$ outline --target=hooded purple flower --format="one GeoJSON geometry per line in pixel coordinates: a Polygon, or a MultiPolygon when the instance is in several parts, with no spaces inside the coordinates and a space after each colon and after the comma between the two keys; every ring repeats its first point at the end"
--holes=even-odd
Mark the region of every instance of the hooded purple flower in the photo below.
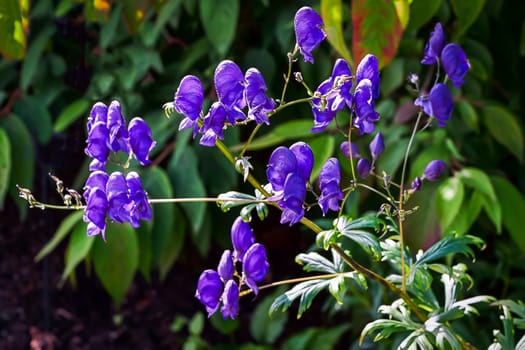
{"type": "Polygon", "coordinates": [[[355,159],[359,158],[360,156],[359,150],[357,145],[353,143],[352,142],[351,147],[348,141],[345,141],[341,143],[340,148],[341,151],[346,158],[350,159],[350,148],[351,148],[352,154],[352,158],[355,159]]]}
{"type": "Polygon", "coordinates": [[[196,77],[192,75],[186,75],[181,81],[174,97],[174,107],[177,112],[185,116],[185,117],[181,122],[179,126],[179,131],[188,128],[193,128],[193,137],[195,137],[198,131],[198,120],[201,114],[204,97],[204,91],[200,80],[196,77]]]}
{"type": "Polygon", "coordinates": [[[245,75],[246,86],[244,92],[244,96],[248,106],[249,107],[248,116],[253,119],[259,124],[265,123],[269,126],[269,121],[267,113],[273,110],[275,106],[273,99],[267,97],[266,94],[267,87],[262,75],[256,68],[249,68],[245,75]]]}
{"type": "Polygon", "coordinates": [[[86,200],[86,207],[84,215],[83,220],[88,223],[87,230],[87,235],[92,236],[102,234],[103,239],[105,240],[106,219],[106,215],[108,208],[108,203],[105,191],[102,189],[97,187],[93,187],[89,192],[88,200],[86,200]]]}
{"type": "Polygon", "coordinates": [[[215,146],[217,138],[224,139],[223,130],[224,124],[226,120],[227,112],[224,106],[220,102],[216,102],[212,104],[207,115],[205,116],[202,128],[201,128],[200,132],[204,134],[201,138],[200,143],[201,145],[211,147],[215,146]]]}
{"type": "Polygon", "coordinates": [[[443,83],[439,83],[434,85],[428,96],[422,96],[417,98],[414,103],[417,106],[421,107],[426,114],[436,118],[439,127],[444,127],[447,121],[451,116],[453,108],[453,103],[452,96],[447,86],[443,83]]]}
{"type": "Polygon", "coordinates": [[[312,110],[314,117],[314,126],[311,130],[311,132],[319,132],[324,130],[336,116],[337,111],[332,109],[332,104],[336,95],[332,94],[328,96],[324,96],[329,93],[333,86],[332,79],[330,78],[322,82],[318,87],[316,91],[316,95],[323,96],[325,97],[321,98],[314,98],[312,101],[312,110]]]}
{"type": "Polygon", "coordinates": [[[442,64],[447,75],[453,83],[456,88],[460,88],[464,83],[464,79],[467,73],[470,68],[470,65],[468,61],[465,53],[459,45],[455,43],[451,43],[446,45],[441,53],[441,58],[442,64]]]}
{"type": "Polygon", "coordinates": [[[379,120],[379,114],[374,110],[375,106],[373,95],[373,85],[370,79],[361,79],[356,87],[354,95],[355,112],[356,116],[354,120],[354,123],[359,129],[360,134],[369,134],[373,132],[375,127],[373,123],[374,122],[379,120]]]}
{"type": "Polygon", "coordinates": [[[106,170],[106,161],[104,162],[100,162],[98,159],[94,158],[90,163],[88,168],[90,172],[96,171],[99,170],[105,172],[106,170]]]}
{"type": "Polygon", "coordinates": [[[129,204],[130,202],[127,182],[125,176],[120,172],[114,172],[109,176],[106,187],[106,191],[108,204],[108,217],[113,220],[121,223],[130,221],[129,204]]]}
{"type": "Polygon", "coordinates": [[[357,171],[360,177],[364,179],[368,177],[370,174],[371,169],[371,165],[369,160],[365,158],[362,158],[358,160],[357,165],[357,171]]]}
{"type": "Polygon", "coordinates": [[[228,318],[234,319],[237,317],[239,308],[239,288],[237,284],[234,280],[231,279],[226,282],[222,296],[222,301],[223,305],[221,309],[221,313],[224,319],[228,318]]]}
{"type": "Polygon", "coordinates": [[[87,146],[84,152],[89,156],[97,160],[101,163],[105,164],[109,156],[110,150],[108,146],[109,140],[109,132],[105,124],[101,120],[92,125],[88,134],[87,142],[87,146]]]}
{"type": "Polygon", "coordinates": [[[139,227],[140,223],[140,220],[152,220],[152,209],[147,197],[147,195],[143,187],[138,173],[134,172],[129,172],[126,177],[126,180],[129,193],[129,199],[130,201],[126,207],[129,212],[130,222],[133,227],[139,227]]]}
{"type": "Polygon", "coordinates": [[[147,123],[143,119],[139,117],[135,117],[130,121],[128,129],[129,131],[129,142],[133,153],[135,157],[141,165],[147,165],[152,163],[148,158],[149,152],[155,147],[156,143],[153,139],[151,131],[147,123]]]}
{"type": "Polygon", "coordinates": [[[441,55],[444,45],[445,47],[446,40],[442,24],[438,22],[435,26],[433,31],[430,36],[429,40],[426,44],[424,51],[424,56],[420,63],[427,65],[435,64],[441,55]]]}
{"type": "Polygon", "coordinates": [[[300,221],[304,215],[304,210],[303,205],[306,195],[306,184],[303,178],[298,173],[289,173],[286,178],[283,189],[282,199],[279,201],[279,205],[283,210],[280,221],[281,224],[289,222],[291,226],[300,221]]]}
{"type": "Polygon", "coordinates": [[[346,60],[339,58],[334,65],[331,77],[333,85],[338,89],[335,95],[332,103],[330,107],[331,111],[338,111],[343,109],[345,105],[351,108],[352,102],[352,96],[351,92],[352,84],[352,73],[348,64],[346,60]]]}
{"type": "Polygon", "coordinates": [[[319,177],[321,193],[318,202],[323,212],[323,216],[327,214],[328,209],[335,211],[339,211],[339,201],[343,200],[344,195],[340,188],[340,178],[341,178],[339,161],[335,158],[331,158],[326,161],[321,170],[319,177]]]}
{"type": "Polygon", "coordinates": [[[385,147],[383,138],[381,133],[379,131],[375,136],[371,142],[369,146],[373,161],[371,162],[375,163],[375,162],[383,152],[385,147]]]}
{"type": "Polygon", "coordinates": [[[289,149],[283,146],[280,146],[273,151],[271,155],[268,163],[268,167],[266,171],[268,181],[271,183],[274,192],[278,192],[283,190],[285,181],[288,174],[296,171],[297,167],[297,159],[293,152],[289,149]]]}
{"type": "Polygon", "coordinates": [[[245,102],[243,98],[244,88],[245,83],[244,80],[244,76],[241,70],[235,62],[228,60],[224,60],[217,65],[214,75],[214,82],[219,101],[226,107],[231,108],[235,106],[241,108],[245,107],[245,102]]]}
{"type": "Polygon", "coordinates": [[[269,269],[269,265],[267,261],[266,251],[263,245],[259,243],[254,243],[246,253],[245,258],[243,262],[243,277],[247,285],[251,288],[255,295],[259,294],[258,293],[258,288],[256,282],[262,281],[265,277],[269,269]]]}
{"type": "Polygon", "coordinates": [[[93,105],[93,106],[90,112],[90,116],[88,118],[87,127],[88,135],[91,130],[94,124],[98,122],[102,122],[105,126],[107,123],[107,116],[108,110],[107,106],[103,103],[102,102],[98,102],[93,105]]]}
{"type": "Polygon", "coordinates": [[[231,237],[232,243],[234,250],[233,256],[236,261],[243,261],[246,252],[255,241],[252,230],[250,227],[249,223],[246,222],[239,216],[234,222],[231,229],[231,237]]]}
{"type": "Polygon", "coordinates": [[[316,11],[309,7],[302,7],[296,12],[294,20],[294,26],[297,44],[305,62],[315,63],[311,53],[327,36],[323,29],[324,24],[320,15],[316,11]]]}
{"type": "Polygon", "coordinates": [[[232,252],[229,250],[225,250],[222,255],[217,270],[222,281],[225,282],[230,280],[233,278],[235,269],[232,252]]]}
{"type": "Polygon", "coordinates": [[[121,107],[119,101],[113,100],[108,109],[107,123],[107,127],[109,131],[109,147],[112,151],[116,152],[121,151],[128,153],[129,151],[129,138],[128,131],[126,128],[126,123],[124,118],[121,112],[121,107]]]}
{"type": "Polygon", "coordinates": [[[380,93],[380,79],[379,74],[378,61],[376,56],[371,54],[367,54],[360,62],[356,70],[356,81],[358,85],[362,80],[367,79],[370,81],[371,86],[372,98],[377,99],[380,93]]]}
{"type": "Polygon", "coordinates": [[[304,179],[305,183],[308,182],[310,177],[313,166],[314,161],[314,157],[313,152],[309,145],[304,142],[299,141],[290,146],[290,150],[294,155],[297,161],[297,165],[296,172],[304,179]]]}
{"type": "Polygon", "coordinates": [[[208,317],[210,317],[218,310],[221,296],[223,288],[223,284],[220,278],[218,273],[213,270],[209,269],[202,272],[199,278],[196,292],[195,297],[205,306],[208,313],[208,317]]]}
{"type": "Polygon", "coordinates": [[[435,181],[439,179],[444,172],[446,168],[446,165],[444,161],[440,160],[434,160],[430,162],[429,162],[425,169],[423,174],[423,178],[428,180],[431,181],[435,181]]]}
{"type": "Polygon", "coordinates": [[[90,173],[88,177],[84,186],[84,191],[83,195],[87,203],[89,199],[89,195],[92,190],[98,188],[105,192],[108,176],[106,172],[98,170],[90,173]]]}

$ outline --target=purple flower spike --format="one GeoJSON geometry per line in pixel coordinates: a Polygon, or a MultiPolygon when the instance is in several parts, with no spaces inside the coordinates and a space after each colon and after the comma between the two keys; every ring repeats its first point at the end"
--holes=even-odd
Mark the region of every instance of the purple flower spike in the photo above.
{"type": "Polygon", "coordinates": [[[353,143],[352,142],[350,147],[349,141],[345,141],[341,143],[340,148],[341,151],[346,158],[350,159],[350,148],[351,148],[352,154],[352,158],[355,159],[359,158],[360,156],[359,150],[357,145],[353,143]]]}
{"type": "Polygon", "coordinates": [[[258,288],[256,282],[262,281],[265,277],[269,269],[269,264],[267,261],[266,251],[263,245],[259,243],[254,243],[246,253],[245,258],[243,264],[243,276],[245,279],[247,285],[251,288],[255,295],[259,294],[258,293],[258,288]]]}
{"type": "Polygon", "coordinates": [[[98,170],[90,173],[84,187],[84,191],[83,195],[86,201],[89,201],[89,195],[91,191],[97,188],[102,190],[105,192],[108,176],[106,172],[98,170]]]}
{"type": "Polygon", "coordinates": [[[174,97],[174,107],[177,112],[185,116],[185,117],[181,122],[179,126],[179,131],[188,128],[193,128],[193,137],[195,137],[198,130],[198,120],[201,113],[204,97],[204,91],[200,80],[196,77],[192,75],[186,75],[181,81],[174,97]]]}
{"type": "Polygon", "coordinates": [[[428,180],[431,181],[435,181],[439,179],[444,172],[446,168],[446,165],[444,161],[440,160],[434,160],[430,162],[429,162],[425,169],[423,174],[423,178],[428,180]]]}
{"type": "Polygon", "coordinates": [[[200,132],[204,134],[201,138],[200,143],[201,145],[211,147],[215,146],[217,138],[224,139],[223,133],[223,129],[226,119],[227,112],[224,106],[220,102],[216,102],[212,104],[207,115],[205,116],[203,126],[200,131],[200,132]]]}
{"type": "Polygon", "coordinates": [[[121,107],[119,101],[113,100],[108,109],[107,126],[109,133],[109,146],[112,151],[116,152],[121,151],[125,152],[129,152],[129,138],[128,131],[126,128],[126,123],[124,118],[121,112],[121,107]]]}
{"type": "Polygon", "coordinates": [[[373,98],[373,93],[372,91],[373,87],[372,82],[368,79],[364,79],[360,81],[356,87],[354,97],[356,119],[355,117],[354,123],[359,129],[360,134],[369,134],[373,132],[375,127],[373,123],[374,122],[379,120],[379,114],[374,110],[375,104],[373,98]]]}
{"type": "Polygon", "coordinates": [[[422,64],[429,65],[436,63],[440,56],[444,46],[445,46],[446,40],[442,24],[438,22],[435,26],[433,31],[430,36],[429,40],[426,44],[424,51],[424,57],[421,61],[422,64]]]}
{"type": "Polygon", "coordinates": [[[313,166],[314,161],[314,157],[313,152],[309,145],[304,142],[296,142],[288,149],[294,154],[297,161],[297,167],[296,172],[302,177],[305,182],[308,182],[310,177],[313,166]]]}
{"type": "Polygon", "coordinates": [[[89,198],[87,201],[84,215],[83,220],[88,223],[87,234],[88,236],[92,236],[102,234],[103,239],[105,240],[106,216],[107,211],[108,207],[108,203],[105,191],[102,188],[95,187],[90,191],[89,198]]]}
{"type": "Polygon", "coordinates": [[[152,220],[152,209],[147,197],[147,195],[144,189],[139,176],[137,172],[129,172],[126,177],[127,186],[129,191],[129,198],[130,202],[126,209],[129,210],[130,222],[132,226],[136,228],[140,226],[140,220],[152,220]]]}
{"type": "Polygon", "coordinates": [[[380,92],[380,81],[378,63],[377,57],[371,54],[367,54],[360,62],[357,68],[356,73],[356,81],[358,85],[364,78],[370,80],[372,93],[372,97],[376,100],[379,96],[380,92]]]}
{"type": "Polygon", "coordinates": [[[235,268],[234,265],[232,252],[229,250],[225,250],[222,255],[217,270],[222,281],[225,282],[232,279],[233,277],[235,268]]]}
{"type": "Polygon", "coordinates": [[[128,185],[125,176],[120,172],[113,172],[109,177],[107,182],[106,189],[108,204],[108,217],[113,220],[121,223],[130,221],[129,205],[130,201],[128,191],[128,185]]]}
{"type": "Polygon", "coordinates": [[[98,102],[93,105],[93,106],[90,112],[90,116],[88,118],[87,128],[88,134],[89,134],[94,124],[98,123],[96,122],[101,122],[105,125],[107,122],[107,116],[108,110],[107,106],[103,103],[102,102],[98,102]]]}
{"type": "Polygon", "coordinates": [[[230,279],[225,285],[223,294],[222,295],[222,301],[223,305],[221,309],[221,313],[224,319],[230,318],[233,319],[237,318],[239,307],[239,288],[237,284],[234,280],[230,279]]]}
{"type": "Polygon", "coordinates": [[[368,159],[364,158],[361,158],[357,163],[357,171],[360,177],[364,179],[368,177],[370,174],[371,169],[371,165],[368,159]]]}
{"type": "Polygon", "coordinates": [[[223,60],[216,68],[214,75],[214,82],[219,100],[223,105],[230,108],[235,106],[241,108],[245,107],[245,101],[243,100],[244,82],[244,76],[241,70],[235,62],[228,60],[223,60]]]}
{"type": "Polygon", "coordinates": [[[195,297],[205,306],[208,313],[208,317],[210,317],[218,310],[223,287],[223,285],[218,273],[213,270],[209,269],[202,272],[199,278],[196,292],[195,297]]]}
{"type": "Polygon", "coordinates": [[[453,103],[452,96],[447,86],[442,83],[438,83],[433,87],[428,96],[422,96],[416,99],[414,103],[416,106],[420,106],[426,114],[436,118],[439,127],[442,127],[446,126],[446,122],[450,119],[453,109],[453,103]]]}
{"type": "Polygon", "coordinates": [[[453,83],[456,88],[460,88],[464,84],[464,80],[465,76],[470,68],[470,65],[468,61],[465,53],[459,45],[455,43],[451,43],[446,45],[441,54],[441,58],[442,64],[447,75],[453,83]]]}
{"type": "Polygon", "coordinates": [[[283,210],[280,221],[281,224],[289,222],[290,227],[300,221],[304,215],[303,203],[306,195],[306,184],[301,176],[296,173],[289,173],[284,184],[282,200],[279,201],[279,205],[283,210]]]}
{"type": "Polygon", "coordinates": [[[383,152],[385,147],[383,138],[381,133],[379,131],[375,136],[373,140],[371,142],[369,146],[370,150],[373,160],[373,162],[375,162],[383,152]]]}
{"type": "Polygon", "coordinates": [[[153,139],[151,131],[147,123],[143,119],[139,117],[135,117],[130,121],[129,126],[129,142],[133,153],[135,157],[141,165],[147,165],[152,163],[148,158],[149,152],[155,147],[156,143],[153,139]]]}
{"type": "Polygon", "coordinates": [[[266,172],[268,181],[270,182],[274,191],[282,191],[284,186],[285,181],[288,174],[296,171],[297,167],[297,161],[296,157],[293,152],[284,146],[280,146],[273,151],[271,155],[268,163],[268,167],[266,172]]]}
{"type": "Polygon", "coordinates": [[[335,211],[339,211],[339,201],[343,200],[344,196],[343,192],[340,189],[340,178],[341,178],[339,161],[335,158],[329,158],[322,168],[319,176],[321,195],[318,201],[323,213],[323,217],[327,213],[328,209],[335,211]]]}
{"type": "Polygon", "coordinates": [[[245,75],[246,84],[245,93],[245,98],[249,108],[248,117],[253,119],[259,124],[265,123],[269,126],[269,121],[267,113],[273,110],[275,106],[273,99],[267,97],[266,94],[267,87],[262,75],[256,68],[249,68],[245,75]]]}
{"type": "Polygon", "coordinates": [[[237,261],[243,261],[246,251],[254,244],[255,240],[252,229],[250,227],[249,223],[243,221],[242,217],[237,217],[232,226],[231,231],[231,238],[234,249],[233,257],[237,261]]]}
{"type": "Polygon", "coordinates": [[[300,52],[303,56],[305,62],[315,63],[311,53],[327,36],[323,29],[324,24],[320,15],[316,11],[309,7],[302,7],[296,12],[294,20],[294,26],[296,37],[297,45],[299,48],[300,52]]]}

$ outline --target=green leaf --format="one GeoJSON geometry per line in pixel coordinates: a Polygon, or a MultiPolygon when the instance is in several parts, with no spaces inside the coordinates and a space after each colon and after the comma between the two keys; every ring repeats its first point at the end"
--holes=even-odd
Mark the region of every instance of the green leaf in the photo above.
{"type": "Polygon", "coordinates": [[[344,15],[342,0],[321,0],[321,14],[324,24],[324,29],[327,34],[328,41],[344,59],[348,62],[350,66],[353,66],[352,58],[348,48],[345,43],[345,39],[343,35],[343,13],[344,15]]]}
{"type": "Polygon", "coordinates": [[[230,318],[224,319],[220,313],[218,311],[209,319],[213,327],[217,330],[222,334],[227,335],[231,335],[240,327],[240,323],[239,319],[232,319],[230,318]]]}
{"type": "Polygon", "coordinates": [[[410,17],[410,4],[413,0],[393,0],[393,1],[396,11],[397,16],[400,22],[403,29],[407,27],[410,17]]]}
{"type": "Polygon", "coordinates": [[[489,104],[483,108],[483,121],[488,130],[495,139],[506,148],[523,164],[523,154],[524,144],[522,128],[516,116],[509,111],[509,110],[502,106],[494,104],[489,104]]]}
{"type": "Polygon", "coordinates": [[[31,96],[27,96],[17,101],[14,108],[14,112],[20,117],[31,132],[32,135],[35,135],[40,144],[47,144],[51,139],[53,131],[51,116],[47,108],[39,98],[31,96]]]}
{"type": "Polygon", "coordinates": [[[485,195],[492,201],[497,201],[496,195],[494,189],[490,180],[486,173],[479,169],[470,167],[467,167],[457,172],[455,176],[459,177],[464,184],[485,195]]]}
{"type": "Polygon", "coordinates": [[[160,252],[158,259],[159,271],[159,278],[164,281],[169,271],[179,256],[184,244],[185,236],[186,222],[182,213],[178,206],[174,206],[174,211],[173,215],[174,219],[174,224],[172,232],[168,237],[164,247],[160,252]]]}
{"type": "Polygon", "coordinates": [[[456,103],[456,107],[462,120],[465,125],[477,133],[479,133],[479,117],[477,112],[470,102],[466,101],[460,101],[456,103]]]}
{"type": "Polygon", "coordinates": [[[413,31],[418,30],[420,27],[429,22],[439,9],[443,0],[413,0],[410,6],[410,17],[408,25],[406,30],[413,31]]]}
{"type": "Polygon", "coordinates": [[[465,199],[459,212],[450,227],[450,231],[455,231],[457,235],[462,235],[466,233],[470,228],[478,216],[484,204],[484,195],[479,192],[474,192],[471,197],[468,201],[465,199]]]}
{"type": "Polygon", "coordinates": [[[451,0],[452,8],[454,12],[458,19],[458,25],[454,34],[452,41],[458,41],[461,36],[467,31],[469,27],[473,24],[480,14],[485,4],[485,0],[451,0]]]}
{"type": "MultiPolygon", "coordinates": [[[[284,142],[288,140],[301,139],[314,136],[310,131],[313,125],[311,120],[299,119],[301,120],[292,120],[278,125],[262,136],[254,139],[248,148],[248,150],[257,150],[267,148],[284,142]]],[[[244,145],[232,146],[232,150],[240,150],[244,145]]]]}
{"type": "Polygon", "coordinates": [[[84,213],[84,210],[78,210],[68,215],[60,224],[57,230],[50,241],[38,252],[34,259],[35,262],[39,262],[43,258],[56,248],[56,247],[69,233],[73,228],[81,219],[84,213]]]}
{"type": "Polygon", "coordinates": [[[60,114],[55,122],[54,127],[54,132],[60,132],[66,129],[66,128],[80,117],[82,117],[88,109],[90,105],[88,101],[84,99],[77,99],[64,108],[60,114]]]}
{"type": "Polygon", "coordinates": [[[333,274],[339,272],[333,262],[327,259],[316,252],[310,252],[308,253],[302,253],[297,256],[295,260],[297,264],[304,265],[303,269],[308,272],[314,271],[319,272],[323,272],[329,274],[333,274]]]}
{"type": "Polygon", "coordinates": [[[437,200],[436,204],[441,226],[444,231],[448,228],[458,214],[460,208],[464,197],[464,187],[463,183],[459,177],[452,177],[445,180],[439,187],[437,193],[437,200]]]}
{"type": "Polygon", "coordinates": [[[4,1],[0,7],[0,34],[0,52],[8,58],[17,59],[21,59],[25,57],[26,41],[26,34],[24,30],[21,11],[19,1],[4,1]]]}
{"type": "Polygon", "coordinates": [[[497,176],[491,177],[501,208],[503,225],[510,235],[514,242],[518,245],[521,250],[525,252],[525,231],[523,228],[523,213],[525,213],[525,198],[521,192],[517,189],[508,181],[503,178],[497,176]]]}
{"type": "Polygon", "coordinates": [[[414,264],[421,265],[434,261],[443,257],[449,254],[462,254],[472,258],[474,258],[474,253],[470,246],[473,245],[480,247],[484,244],[483,240],[477,237],[468,235],[465,235],[460,237],[456,236],[446,236],[426,250],[417,260],[414,264]]]}
{"type": "Polygon", "coordinates": [[[402,25],[399,19],[393,2],[380,0],[354,0],[352,3],[352,21],[353,25],[352,46],[355,62],[359,62],[366,54],[374,54],[378,59],[380,68],[386,66],[395,55],[397,51],[403,32],[402,25]]]}
{"type": "Polygon", "coordinates": [[[115,4],[112,10],[108,21],[105,25],[101,27],[100,34],[100,45],[101,49],[105,50],[111,43],[117,31],[118,25],[119,24],[122,12],[122,8],[121,4],[115,4]]]}
{"type": "Polygon", "coordinates": [[[195,335],[197,336],[201,334],[204,328],[204,320],[205,320],[204,316],[202,312],[196,312],[188,324],[188,329],[190,333],[190,334],[195,335]]]}
{"type": "Polygon", "coordinates": [[[224,0],[220,1],[210,0],[201,0],[199,3],[201,22],[208,38],[213,46],[221,56],[224,56],[227,52],[232,43],[235,36],[240,7],[239,0],[224,0]]]}
{"type": "Polygon", "coordinates": [[[400,58],[396,58],[391,61],[390,64],[385,67],[381,73],[381,87],[380,85],[381,92],[381,96],[389,96],[394,90],[402,85],[406,81],[406,76],[404,70],[404,59],[400,58]]]}
{"type": "Polygon", "coordinates": [[[100,238],[95,239],[92,249],[92,254],[95,271],[107,292],[111,295],[117,306],[120,307],[127,292],[132,283],[135,272],[138,266],[139,249],[135,232],[128,224],[108,223],[106,230],[106,243],[100,238]]]}
{"type": "Polygon", "coordinates": [[[27,89],[33,81],[34,76],[37,70],[42,63],[42,54],[46,45],[55,31],[55,26],[46,26],[30,44],[28,49],[27,56],[23,62],[22,69],[21,68],[20,86],[23,91],[27,91],[27,89]]]}
{"type": "Polygon", "coordinates": [[[366,252],[371,253],[376,260],[381,257],[381,250],[379,241],[375,235],[364,230],[362,228],[379,227],[378,222],[370,218],[366,218],[359,220],[355,223],[345,216],[343,216],[335,220],[338,231],[344,236],[360,245],[366,252]]]}
{"type": "Polygon", "coordinates": [[[145,31],[141,30],[143,41],[147,47],[152,47],[153,45],[159,37],[159,36],[166,27],[169,20],[176,16],[179,9],[182,1],[178,0],[171,1],[165,2],[160,10],[158,10],[155,22],[151,29],[146,33],[145,31]]]}
{"type": "Polygon", "coordinates": [[[4,208],[3,207],[5,196],[7,192],[10,181],[10,176],[12,164],[11,153],[11,146],[10,141],[7,134],[5,130],[0,128],[0,209],[4,208]]]}
{"type": "Polygon", "coordinates": [[[298,333],[288,337],[283,343],[281,349],[286,350],[329,350],[336,349],[341,337],[351,326],[348,323],[328,328],[311,327],[298,333]]]}
{"type": "Polygon", "coordinates": [[[273,344],[283,331],[288,320],[288,313],[281,313],[275,314],[270,318],[268,311],[273,301],[277,295],[282,293],[282,290],[278,290],[274,293],[266,297],[261,301],[257,303],[257,307],[251,316],[250,323],[250,333],[257,343],[269,344],[273,344]]]}
{"type": "Polygon", "coordinates": [[[96,237],[91,237],[87,236],[87,224],[84,222],[78,222],[73,229],[68,246],[66,250],[65,267],[60,280],[59,285],[62,285],[66,279],[73,271],[80,262],[87,256],[90,251],[94,241],[96,240],[96,237]]]}
{"type": "Polygon", "coordinates": [[[152,221],[142,221],[139,227],[135,229],[136,234],[139,247],[139,256],[138,269],[142,274],[146,280],[146,281],[151,282],[151,272],[153,264],[152,232],[153,225],[152,221]]]}
{"type": "Polygon", "coordinates": [[[310,181],[314,181],[318,177],[322,167],[328,159],[332,156],[335,149],[335,138],[331,135],[322,135],[316,137],[309,142],[309,144],[313,152],[315,161],[310,178],[310,181]]]}
{"type": "Polygon", "coordinates": [[[313,300],[321,290],[328,287],[330,283],[330,279],[317,279],[300,283],[296,285],[288,291],[275,299],[270,308],[269,313],[271,315],[279,309],[286,311],[296,299],[299,299],[299,306],[297,316],[298,320],[306,310],[310,307],[313,300]]]}

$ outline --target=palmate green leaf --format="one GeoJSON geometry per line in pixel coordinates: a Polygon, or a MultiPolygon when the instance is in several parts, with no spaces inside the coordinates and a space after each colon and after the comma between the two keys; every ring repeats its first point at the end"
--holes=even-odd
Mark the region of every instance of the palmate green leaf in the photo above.
{"type": "Polygon", "coordinates": [[[381,221],[372,217],[367,217],[353,221],[347,217],[343,216],[338,219],[335,222],[336,227],[340,234],[350,239],[358,244],[366,251],[372,254],[373,258],[378,259],[381,257],[381,249],[379,241],[375,235],[362,229],[365,228],[371,228],[378,229],[381,221]]]}
{"type": "Polygon", "coordinates": [[[79,263],[86,258],[89,253],[94,242],[98,238],[87,236],[87,224],[84,222],[78,222],[73,229],[66,252],[65,263],[65,267],[60,280],[59,285],[62,285],[66,279],[74,270],[79,263]]]}
{"type": "Polygon", "coordinates": [[[483,121],[487,129],[494,138],[494,139],[505,147],[522,163],[524,159],[524,137],[522,132],[522,128],[516,116],[503,106],[495,104],[488,104],[482,109],[483,121]]]}
{"type": "Polygon", "coordinates": [[[360,340],[361,344],[367,334],[372,334],[377,333],[374,338],[374,342],[379,342],[383,340],[387,339],[393,334],[402,332],[406,332],[410,330],[414,329],[413,326],[408,325],[400,321],[387,319],[380,319],[375,321],[368,323],[363,329],[361,333],[360,340]]]}
{"type": "Polygon", "coordinates": [[[324,30],[326,31],[328,40],[333,47],[334,47],[341,57],[345,59],[351,67],[354,65],[352,59],[349,49],[346,45],[343,33],[343,17],[344,13],[342,0],[321,0],[321,14],[324,24],[324,30]]]}
{"type": "Polygon", "coordinates": [[[452,177],[445,180],[438,188],[436,204],[441,226],[443,230],[447,229],[456,217],[463,202],[464,194],[464,187],[463,183],[459,177],[452,177]]]}
{"type": "Polygon", "coordinates": [[[4,129],[0,128],[0,209],[2,209],[6,193],[8,189],[8,185],[10,181],[10,176],[12,164],[11,153],[11,146],[10,141],[6,132],[4,129]]]}
{"type": "Polygon", "coordinates": [[[435,261],[449,254],[462,254],[472,258],[474,258],[474,253],[470,246],[472,245],[480,247],[484,244],[483,240],[474,236],[466,235],[461,237],[455,236],[447,236],[443,238],[429,248],[416,260],[415,265],[420,265],[435,261]]]}
{"type": "Polygon", "coordinates": [[[303,265],[303,269],[309,272],[313,271],[324,272],[330,274],[341,272],[334,264],[334,263],[321,255],[315,252],[308,253],[302,253],[298,255],[295,260],[297,264],[303,265]]]}
{"type": "Polygon", "coordinates": [[[326,230],[321,232],[316,235],[316,245],[320,248],[321,248],[327,251],[331,244],[332,244],[336,242],[339,234],[338,231],[332,229],[330,230],[326,230]]]}
{"type": "Polygon", "coordinates": [[[209,41],[221,56],[224,56],[227,52],[232,43],[235,36],[240,7],[239,0],[224,0],[220,1],[210,0],[200,0],[199,5],[201,22],[203,26],[209,41]]]}
{"type": "Polygon", "coordinates": [[[298,320],[306,310],[308,310],[311,305],[313,300],[318,294],[322,290],[326,288],[330,285],[330,279],[316,279],[297,284],[291,289],[274,300],[269,310],[269,314],[271,315],[280,308],[283,312],[288,309],[295,300],[299,299],[299,306],[297,316],[298,320]]]}

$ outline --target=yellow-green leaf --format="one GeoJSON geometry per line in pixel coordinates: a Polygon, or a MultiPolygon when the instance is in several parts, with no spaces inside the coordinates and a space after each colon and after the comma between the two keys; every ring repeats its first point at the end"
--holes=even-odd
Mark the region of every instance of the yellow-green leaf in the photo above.
{"type": "Polygon", "coordinates": [[[343,7],[342,0],[321,0],[321,15],[323,19],[325,32],[326,31],[328,40],[335,49],[348,63],[352,68],[353,64],[351,55],[344,38],[343,33],[343,7]]]}

